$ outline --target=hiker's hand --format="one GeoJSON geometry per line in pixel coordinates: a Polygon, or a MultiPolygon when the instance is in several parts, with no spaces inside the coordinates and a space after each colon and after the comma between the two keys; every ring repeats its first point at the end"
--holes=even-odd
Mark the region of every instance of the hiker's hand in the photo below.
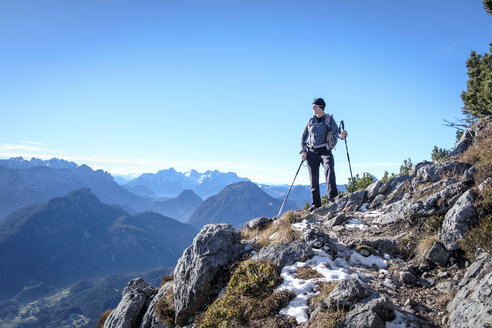
{"type": "Polygon", "coordinates": [[[348,134],[344,129],[340,134],[340,137],[343,141],[348,135],[348,134]]]}
{"type": "Polygon", "coordinates": [[[307,153],[306,152],[302,152],[301,155],[302,160],[305,161],[307,158],[307,153]]]}

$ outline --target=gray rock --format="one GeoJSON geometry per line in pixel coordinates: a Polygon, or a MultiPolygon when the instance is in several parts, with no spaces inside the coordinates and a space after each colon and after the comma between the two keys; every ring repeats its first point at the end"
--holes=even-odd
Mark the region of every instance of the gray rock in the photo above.
{"type": "Polygon", "coordinates": [[[464,132],[460,139],[456,144],[454,148],[450,153],[451,158],[452,157],[461,154],[472,145],[476,134],[475,130],[472,126],[465,131],[464,132]]]}
{"type": "Polygon", "coordinates": [[[352,277],[347,277],[339,282],[335,287],[328,297],[323,301],[326,307],[331,308],[336,308],[340,306],[342,307],[349,308],[360,300],[368,296],[368,292],[367,288],[363,287],[356,278],[352,277]]]}
{"type": "Polygon", "coordinates": [[[267,260],[278,263],[280,269],[284,267],[284,266],[293,264],[298,261],[312,257],[314,254],[312,248],[303,242],[295,242],[293,243],[281,243],[272,245],[264,248],[260,250],[260,252],[252,257],[252,260],[256,261],[263,260],[267,260]]]}
{"type": "Polygon", "coordinates": [[[475,200],[475,195],[471,189],[470,189],[461,196],[450,210],[446,214],[442,228],[439,232],[439,238],[448,250],[456,250],[459,248],[458,241],[462,239],[468,230],[470,224],[474,222],[478,219],[478,214],[473,205],[473,201],[475,200]]]}
{"type": "Polygon", "coordinates": [[[423,161],[418,163],[411,169],[410,176],[415,176],[416,172],[423,167],[428,165],[432,165],[434,163],[426,160],[423,161]]]}
{"type": "Polygon", "coordinates": [[[410,179],[410,175],[405,175],[389,180],[380,187],[379,192],[381,194],[389,195],[390,194],[394,191],[396,187],[400,185],[401,183],[406,181],[410,179]]]}
{"type": "Polygon", "coordinates": [[[449,319],[449,328],[468,327],[489,327],[492,323],[492,259],[490,255],[486,253],[482,253],[468,269],[458,287],[458,291],[453,299],[447,306],[447,310],[450,314],[449,319]]]}
{"type": "Polygon", "coordinates": [[[366,188],[367,200],[368,203],[372,202],[377,195],[382,184],[380,181],[376,181],[366,188]]]}
{"type": "Polygon", "coordinates": [[[379,297],[372,299],[366,303],[360,303],[355,306],[353,310],[349,311],[346,315],[342,324],[343,327],[350,328],[365,328],[369,327],[374,328],[385,328],[385,322],[393,320],[395,316],[394,306],[383,297],[379,297]]]}
{"type": "Polygon", "coordinates": [[[481,192],[486,188],[488,184],[492,183],[492,177],[489,177],[483,181],[478,187],[478,190],[481,192]]]}
{"type": "Polygon", "coordinates": [[[173,282],[168,282],[159,289],[158,293],[154,296],[147,309],[140,324],[139,328],[167,328],[167,326],[162,323],[156,316],[154,311],[156,303],[171,289],[173,288],[173,282]]]}
{"type": "Polygon", "coordinates": [[[322,248],[329,240],[329,239],[328,235],[318,228],[310,225],[307,225],[307,226],[303,228],[301,232],[302,236],[302,240],[308,245],[315,248],[322,248]]]}
{"type": "Polygon", "coordinates": [[[450,293],[453,289],[454,286],[452,282],[446,281],[448,282],[441,282],[436,285],[436,289],[440,292],[444,294],[446,294],[450,293]]]}
{"type": "Polygon", "coordinates": [[[373,209],[377,208],[378,206],[382,204],[382,203],[385,198],[386,197],[382,194],[378,194],[370,204],[370,208],[373,209]]]}
{"type": "Polygon", "coordinates": [[[414,180],[412,183],[415,187],[416,184],[427,182],[435,182],[443,179],[447,176],[461,176],[470,166],[469,164],[455,161],[450,161],[442,163],[439,162],[424,166],[417,170],[414,180]]]}
{"type": "Polygon", "coordinates": [[[245,224],[245,227],[250,230],[261,230],[263,229],[270,224],[273,220],[272,218],[264,217],[258,217],[260,218],[256,218],[249,221],[245,224]]]}
{"type": "Polygon", "coordinates": [[[243,252],[243,246],[240,242],[240,233],[234,229],[233,225],[225,224],[211,224],[203,227],[199,233],[195,238],[191,246],[186,249],[178,262],[174,272],[174,294],[176,314],[176,324],[181,326],[187,324],[190,318],[195,312],[203,310],[218,294],[225,285],[229,277],[229,266],[239,258],[243,252]]]}
{"type": "Polygon", "coordinates": [[[129,328],[138,327],[153,296],[156,292],[155,288],[150,285],[141,278],[137,278],[130,281],[124,289],[122,293],[122,299],[116,308],[111,313],[105,321],[104,328],[129,328]]]}
{"type": "Polygon", "coordinates": [[[426,256],[426,259],[442,267],[445,267],[451,255],[451,253],[447,251],[443,244],[439,242],[434,242],[426,256]]]}
{"type": "Polygon", "coordinates": [[[346,217],[343,213],[341,213],[334,216],[330,219],[326,220],[323,224],[328,227],[331,227],[341,225],[345,222],[347,218],[346,217]]]}
{"type": "Polygon", "coordinates": [[[423,202],[419,201],[415,202],[410,202],[402,200],[385,207],[385,212],[376,219],[376,223],[384,225],[401,221],[414,219],[425,215],[425,208],[423,202]]]}
{"type": "Polygon", "coordinates": [[[399,280],[404,283],[408,285],[411,285],[416,283],[417,281],[418,283],[418,278],[412,273],[408,271],[403,271],[399,273],[399,280]]]}
{"type": "Polygon", "coordinates": [[[343,211],[346,212],[350,212],[358,210],[364,201],[365,200],[366,190],[359,190],[361,191],[354,192],[336,200],[336,201],[321,207],[315,210],[314,213],[321,216],[326,215],[330,213],[335,213],[343,211]]]}

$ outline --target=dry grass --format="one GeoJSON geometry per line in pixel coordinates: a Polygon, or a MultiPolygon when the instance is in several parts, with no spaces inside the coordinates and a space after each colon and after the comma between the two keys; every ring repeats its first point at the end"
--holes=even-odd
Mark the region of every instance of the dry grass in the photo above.
{"type": "Polygon", "coordinates": [[[259,246],[263,248],[273,244],[280,243],[289,243],[301,240],[301,236],[299,232],[292,229],[291,224],[289,221],[290,216],[286,216],[289,212],[280,219],[274,221],[262,230],[249,230],[245,228],[241,229],[242,239],[252,240],[254,239],[259,246]]]}
{"type": "Polygon", "coordinates": [[[311,267],[307,266],[305,267],[300,267],[296,273],[295,277],[298,279],[308,280],[311,279],[319,278],[323,278],[324,277],[320,274],[314,269],[311,267]]]}
{"type": "Polygon", "coordinates": [[[492,177],[492,123],[488,122],[486,127],[476,136],[474,144],[470,147],[462,154],[457,158],[460,160],[469,163],[476,167],[479,171],[474,175],[478,185],[482,182],[488,177],[492,177]]]}
{"type": "Polygon", "coordinates": [[[163,275],[161,278],[161,282],[159,286],[159,289],[165,284],[168,282],[173,281],[174,279],[173,275],[171,274],[167,275],[163,275]]]}
{"type": "Polygon", "coordinates": [[[106,320],[113,310],[111,309],[108,310],[101,314],[100,318],[98,320],[97,324],[97,328],[103,328],[104,324],[106,320]]]}
{"type": "Polygon", "coordinates": [[[175,313],[174,296],[174,292],[172,286],[166,292],[157,302],[155,306],[154,311],[158,319],[168,327],[175,327],[175,313]]]}
{"type": "Polygon", "coordinates": [[[320,311],[317,315],[309,320],[302,328],[338,328],[342,327],[342,325],[346,312],[341,309],[329,309],[324,311],[320,311]]]}
{"type": "Polygon", "coordinates": [[[319,293],[315,296],[309,299],[308,304],[310,305],[314,304],[318,302],[321,302],[329,296],[338,283],[338,281],[333,281],[335,282],[320,282],[318,283],[316,288],[319,293]]]}
{"type": "Polygon", "coordinates": [[[466,255],[469,259],[474,260],[475,258],[475,250],[479,247],[486,251],[490,253],[492,252],[492,213],[479,220],[478,224],[473,225],[465,236],[465,238],[459,242],[460,247],[465,251],[466,255]]]}
{"type": "Polygon", "coordinates": [[[294,223],[301,222],[303,219],[305,215],[300,211],[294,211],[290,210],[283,215],[282,218],[283,219],[287,220],[288,222],[292,224],[294,223]]]}
{"type": "Polygon", "coordinates": [[[419,262],[423,262],[425,259],[430,249],[434,243],[434,242],[438,241],[438,239],[436,235],[432,235],[425,238],[425,237],[420,239],[417,244],[415,248],[414,254],[414,258],[419,262]]]}

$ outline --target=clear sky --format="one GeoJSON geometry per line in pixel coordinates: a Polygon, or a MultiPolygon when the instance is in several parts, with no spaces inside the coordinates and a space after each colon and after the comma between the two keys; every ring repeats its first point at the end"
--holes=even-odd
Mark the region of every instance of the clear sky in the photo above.
{"type": "MultiPolygon", "coordinates": [[[[443,125],[443,120],[461,117],[461,93],[466,87],[466,62],[471,50],[486,53],[492,40],[492,16],[487,15],[480,0],[435,0],[398,1],[394,0],[282,1],[102,1],[38,1],[0,0],[0,159],[16,156],[47,158],[58,157],[114,173],[154,172],[171,167],[181,172],[189,169],[231,171],[257,182],[290,184],[300,161],[300,135],[312,112],[311,103],[315,97],[323,97],[337,122],[344,120],[349,135],[347,142],[354,174],[369,172],[380,178],[385,170],[397,173],[404,159],[411,158],[414,163],[430,158],[432,147],[452,148],[456,131],[443,125]]],[[[344,142],[339,142],[335,154],[337,183],[347,183],[349,170],[344,142]]],[[[307,169],[303,167],[296,183],[308,184],[307,169]]]]}

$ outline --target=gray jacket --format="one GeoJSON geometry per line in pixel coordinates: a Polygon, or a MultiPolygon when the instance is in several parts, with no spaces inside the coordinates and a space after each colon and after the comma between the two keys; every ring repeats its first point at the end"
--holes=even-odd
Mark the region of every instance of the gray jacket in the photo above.
{"type": "Polygon", "coordinates": [[[301,152],[307,151],[308,148],[320,148],[326,145],[327,140],[328,132],[332,131],[337,138],[339,138],[338,127],[335,121],[332,116],[325,114],[319,124],[315,116],[311,117],[307,123],[302,134],[301,141],[301,152]]]}

